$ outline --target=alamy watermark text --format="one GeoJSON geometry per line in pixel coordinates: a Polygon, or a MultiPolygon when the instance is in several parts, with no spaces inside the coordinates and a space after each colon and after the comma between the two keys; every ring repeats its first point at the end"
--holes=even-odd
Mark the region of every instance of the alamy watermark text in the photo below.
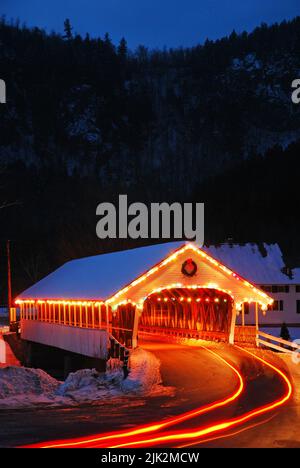
{"type": "Polygon", "coordinates": [[[6,102],[6,84],[4,80],[0,79],[0,102],[1,104],[5,104],[6,102]]]}
{"type": "Polygon", "coordinates": [[[135,202],[128,205],[127,195],[119,195],[119,202],[117,208],[113,203],[107,202],[100,203],[97,207],[96,214],[101,219],[97,222],[96,229],[96,234],[101,239],[109,238],[113,239],[118,238],[129,238],[136,239],[141,238],[145,239],[149,238],[154,239],[182,239],[193,240],[201,247],[204,242],[204,203],[182,203],[176,202],[169,204],[165,202],[161,203],[150,203],[150,210],[146,204],[139,202],[135,202]]]}

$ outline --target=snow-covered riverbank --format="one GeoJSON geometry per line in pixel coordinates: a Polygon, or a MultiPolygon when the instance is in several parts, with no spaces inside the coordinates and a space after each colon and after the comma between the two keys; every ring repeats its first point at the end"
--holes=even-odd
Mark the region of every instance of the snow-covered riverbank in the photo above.
{"type": "Polygon", "coordinates": [[[123,371],[116,361],[110,362],[106,373],[99,373],[95,370],[84,369],[70,374],[64,382],[58,381],[40,369],[36,369],[17,367],[7,367],[0,370],[0,408],[18,408],[44,405],[49,406],[72,406],[87,403],[96,404],[125,394],[154,395],[172,393],[172,389],[161,386],[160,361],[151,353],[137,348],[132,354],[130,360],[130,373],[127,379],[123,380],[123,371]]]}

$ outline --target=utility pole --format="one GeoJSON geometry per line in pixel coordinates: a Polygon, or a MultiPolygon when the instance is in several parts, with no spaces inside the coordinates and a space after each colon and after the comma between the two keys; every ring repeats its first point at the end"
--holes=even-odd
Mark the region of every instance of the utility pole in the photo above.
{"type": "Polygon", "coordinates": [[[9,324],[11,324],[12,320],[12,299],[11,280],[11,267],[10,248],[10,240],[7,240],[6,244],[7,258],[7,277],[8,297],[8,304],[9,320],[9,324]]]}

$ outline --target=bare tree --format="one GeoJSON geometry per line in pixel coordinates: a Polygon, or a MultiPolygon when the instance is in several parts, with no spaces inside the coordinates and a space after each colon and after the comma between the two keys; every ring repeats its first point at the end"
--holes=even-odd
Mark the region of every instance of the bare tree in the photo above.
{"type": "Polygon", "coordinates": [[[30,280],[33,283],[37,282],[40,278],[42,270],[43,260],[43,256],[42,251],[39,250],[31,252],[25,259],[20,259],[20,263],[23,269],[27,276],[30,280]]]}
{"type": "MultiPolygon", "coordinates": [[[[19,205],[20,203],[20,201],[14,201],[0,200],[0,210],[6,208],[8,208],[12,206],[19,205]]],[[[1,178],[4,174],[5,176],[5,171],[6,167],[3,165],[1,166],[0,164],[0,176],[1,178]]],[[[2,188],[1,184],[0,187],[1,188],[2,188]]]]}

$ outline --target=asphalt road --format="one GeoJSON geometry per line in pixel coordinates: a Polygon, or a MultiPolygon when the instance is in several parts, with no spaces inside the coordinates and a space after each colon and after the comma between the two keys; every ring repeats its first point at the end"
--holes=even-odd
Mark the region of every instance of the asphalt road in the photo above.
{"type": "MultiPolygon", "coordinates": [[[[112,431],[130,430],[139,426],[168,419],[211,403],[226,398],[237,390],[239,383],[237,377],[230,367],[206,349],[175,344],[170,344],[163,341],[143,341],[140,346],[152,352],[160,359],[163,384],[176,388],[174,396],[154,396],[145,398],[125,397],[99,405],[52,409],[42,408],[12,411],[2,410],[0,414],[0,446],[16,446],[44,441],[73,438],[105,433],[112,431]]],[[[189,431],[238,416],[258,406],[265,405],[282,395],[285,386],[275,373],[240,350],[224,345],[211,345],[213,351],[241,370],[245,381],[245,391],[236,399],[227,405],[167,428],[164,433],[171,433],[175,430],[189,431]]],[[[162,446],[178,446],[182,445],[216,447],[259,447],[264,446],[273,447],[300,446],[298,408],[292,399],[286,406],[238,427],[222,433],[222,437],[214,440],[207,439],[178,441],[167,444],[162,442],[162,446]]]]}

